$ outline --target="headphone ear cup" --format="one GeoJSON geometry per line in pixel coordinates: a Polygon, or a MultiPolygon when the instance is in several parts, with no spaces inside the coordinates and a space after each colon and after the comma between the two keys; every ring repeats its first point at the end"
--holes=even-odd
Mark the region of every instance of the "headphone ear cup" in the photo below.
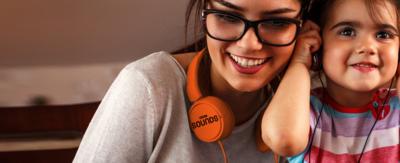
{"type": "Polygon", "coordinates": [[[235,125],[235,121],[233,113],[228,105],[224,102],[218,98],[210,96],[202,98],[195,102],[190,109],[188,113],[190,125],[191,130],[193,131],[196,137],[202,141],[207,142],[214,142],[224,138],[230,135],[235,125]]]}
{"type": "Polygon", "coordinates": [[[311,70],[315,71],[319,71],[322,70],[322,57],[321,57],[322,55],[319,49],[317,52],[312,55],[312,61],[311,70]]]}

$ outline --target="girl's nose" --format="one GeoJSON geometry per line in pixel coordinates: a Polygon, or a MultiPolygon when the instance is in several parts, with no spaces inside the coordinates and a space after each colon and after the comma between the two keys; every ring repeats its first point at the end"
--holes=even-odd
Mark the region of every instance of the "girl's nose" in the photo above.
{"type": "Polygon", "coordinates": [[[359,54],[363,54],[372,55],[377,54],[377,41],[374,36],[374,38],[369,37],[359,38],[360,42],[359,41],[358,46],[356,48],[356,53],[359,54]]]}

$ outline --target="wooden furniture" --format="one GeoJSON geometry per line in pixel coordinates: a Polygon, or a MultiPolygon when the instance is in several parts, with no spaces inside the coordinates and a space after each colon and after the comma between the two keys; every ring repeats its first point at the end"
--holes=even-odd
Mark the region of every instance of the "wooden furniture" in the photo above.
{"type": "Polygon", "coordinates": [[[99,101],[89,103],[69,105],[36,106],[22,107],[0,107],[0,162],[5,163],[29,162],[30,163],[65,163],[70,163],[72,161],[78,147],[81,139],[88,125],[100,102],[99,101]]]}

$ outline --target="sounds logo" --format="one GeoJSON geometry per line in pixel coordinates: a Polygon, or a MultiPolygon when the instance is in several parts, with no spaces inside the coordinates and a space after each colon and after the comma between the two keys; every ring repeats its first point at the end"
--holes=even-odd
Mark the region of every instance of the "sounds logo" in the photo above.
{"type": "Polygon", "coordinates": [[[215,122],[218,122],[219,119],[217,115],[210,116],[206,115],[203,115],[199,117],[199,120],[192,123],[191,122],[191,127],[194,131],[197,128],[207,126],[205,125],[209,125],[215,122]]]}

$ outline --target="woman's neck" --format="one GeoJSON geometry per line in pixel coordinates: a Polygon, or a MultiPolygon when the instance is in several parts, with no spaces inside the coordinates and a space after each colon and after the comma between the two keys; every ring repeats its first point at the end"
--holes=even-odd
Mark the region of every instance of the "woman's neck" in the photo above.
{"type": "Polygon", "coordinates": [[[232,87],[228,82],[218,75],[212,75],[211,79],[210,88],[210,95],[215,96],[221,99],[229,105],[235,117],[235,125],[239,125],[247,121],[257,113],[260,108],[265,102],[268,96],[266,89],[260,89],[256,91],[250,92],[242,92],[238,91],[232,87]]]}
{"type": "Polygon", "coordinates": [[[343,106],[350,107],[361,107],[366,105],[371,101],[376,90],[372,90],[367,92],[354,91],[339,85],[334,82],[327,79],[327,86],[326,88],[327,92],[332,99],[337,103],[343,106]]]}
{"type": "Polygon", "coordinates": [[[214,87],[212,92],[213,96],[218,96],[216,97],[220,98],[230,106],[233,113],[234,112],[236,125],[239,125],[247,121],[256,114],[256,113],[265,102],[266,100],[266,93],[263,93],[265,92],[261,90],[254,92],[240,92],[233,90],[229,90],[221,88],[214,87]]]}

